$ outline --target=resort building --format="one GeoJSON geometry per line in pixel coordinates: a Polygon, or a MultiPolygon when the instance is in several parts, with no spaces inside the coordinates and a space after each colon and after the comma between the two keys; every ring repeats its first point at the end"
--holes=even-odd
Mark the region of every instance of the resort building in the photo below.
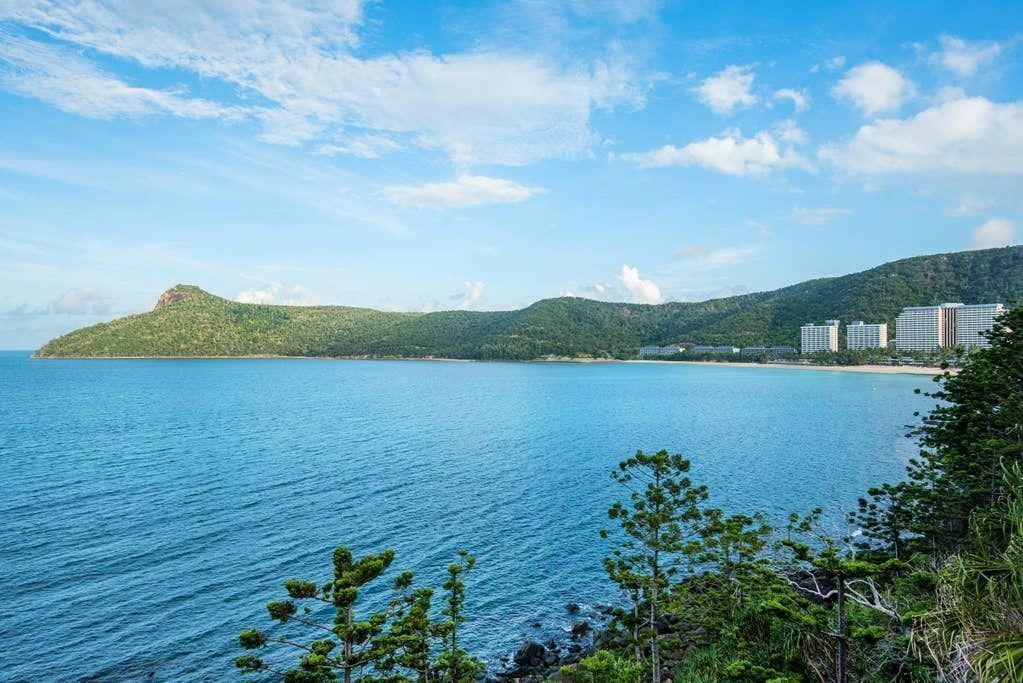
{"type": "Polygon", "coordinates": [[[847,325],[847,348],[851,350],[886,348],[888,344],[887,323],[875,324],[867,324],[862,321],[855,321],[847,325]]]}
{"type": "Polygon", "coordinates": [[[693,347],[692,352],[695,354],[737,354],[741,351],[738,347],[728,346],[698,345],[693,347]]]}
{"type": "Polygon", "coordinates": [[[642,356],[660,356],[673,355],[685,352],[685,347],[680,344],[674,344],[665,346],[649,345],[641,346],[639,353],[642,356]]]}
{"type": "Polygon", "coordinates": [[[982,333],[992,329],[994,320],[1005,311],[1001,303],[989,304],[965,305],[961,303],[944,303],[936,306],[906,307],[896,320],[896,348],[900,350],[934,351],[940,348],[955,346],[972,347],[987,346],[987,341],[982,333]]]}
{"type": "Polygon", "coordinates": [[[801,353],[806,354],[827,351],[838,352],[838,340],[839,320],[827,320],[824,325],[817,325],[813,323],[808,323],[801,327],[801,353]]]}
{"type": "Polygon", "coordinates": [[[765,355],[777,357],[783,356],[795,353],[795,349],[790,346],[750,346],[741,348],[741,354],[744,356],[752,356],[757,357],[765,355]]]}
{"type": "Polygon", "coordinates": [[[964,305],[956,310],[955,321],[955,344],[966,348],[977,347],[990,347],[989,340],[982,334],[989,331],[993,328],[995,319],[1005,313],[1005,308],[1001,303],[991,304],[964,305]]]}

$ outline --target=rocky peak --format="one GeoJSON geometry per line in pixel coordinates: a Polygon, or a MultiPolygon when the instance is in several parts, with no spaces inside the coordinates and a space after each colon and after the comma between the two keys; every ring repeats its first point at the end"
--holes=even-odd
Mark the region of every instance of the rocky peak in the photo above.
{"type": "Polygon", "coordinates": [[[196,297],[196,293],[195,288],[180,285],[176,285],[166,291],[159,297],[154,310],[188,301],[196,297]]]}

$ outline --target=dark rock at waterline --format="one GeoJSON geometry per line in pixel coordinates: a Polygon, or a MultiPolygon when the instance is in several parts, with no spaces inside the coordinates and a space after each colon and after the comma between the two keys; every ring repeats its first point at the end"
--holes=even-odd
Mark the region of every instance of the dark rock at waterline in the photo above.
{"type": "Polygon", "coordinates": [[[565,610],[569,613],[574,614],[579,612],[581,608],[577,603],[570,603],[565,606],[565,610]]]}
{"type": "Polygon", "coordinates": [[[546,651],[546,647],[538,642],[530,640],[523,644],[515,654],[514,659],[515,663],[521,667],[537,667],[542,664],[544,655],[546,651]]]}
{"type": "Polygon", "coordinates": [[[589,633],[591,629],[591,627],[589,623],[585,621],[580,621],[573,625],[571,629],[571,637],[576,640],[581,638],[589,633]]]}

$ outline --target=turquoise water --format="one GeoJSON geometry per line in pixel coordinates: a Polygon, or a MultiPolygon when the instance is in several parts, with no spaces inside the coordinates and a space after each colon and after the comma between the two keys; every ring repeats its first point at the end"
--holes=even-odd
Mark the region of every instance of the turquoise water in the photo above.
{"type": "Polygon", "coordinates": [[[333,546],[347,543],[358,552],[395,548],[394,569],[412,569],[424,583],[440,584],[444,565],[464,545],[478,555],[477,569],[469,576],[470,646],[490,657],[514,649],[539,621],[554,629],[570,624],[563,605],[615,599],[599,563],[607,549],[597,535],[616,492],[607,472],[637,448],[679,450],[694,460],[694,477],[710,485],[714,503],[736,511],[763,509],[776,516],[820,504],[837,519],[869,485],[902,476],[904,461],[915,452],[904,427],[929,403],[912,390],[931,385],[926,377],[652,364],[546,364],[289,360],[162,361],[33,361],[24,353],[0,353],[0,594],[0,678],[7,680],[235,680],[236,633],[248,625],[268,625],[263,606],[286,577],[326,579],[333,546]]]}

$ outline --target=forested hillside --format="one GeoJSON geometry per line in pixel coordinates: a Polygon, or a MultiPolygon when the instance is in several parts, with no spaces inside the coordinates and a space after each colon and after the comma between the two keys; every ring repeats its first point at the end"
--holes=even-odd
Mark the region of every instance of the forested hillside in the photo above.
{"type": "Polygon", "coordinates": [[[677,302],[655,305],[613,303],[571,297],[543,300],[521,310],[496,312],[452,311],[428,313],[399,313],[341,306],[302,307],[243,304],[217,297],[193,286],[179,285],[165,293],[153,311],[77,330],[48,343],[37,352],[37,357],[204,356],[286,355],[297,356],[447,357],[473,359],[532,359],[550,355],[577,357],[633,357],[642,343],[798,344],[800,324],[832,318],[893,323],[903,306],[935,304],[946,301],[1014,303],[1023,300],[1023,246],[909,258],[851,275],[813,280],[773,291],[692,303],[677,302]]]}

